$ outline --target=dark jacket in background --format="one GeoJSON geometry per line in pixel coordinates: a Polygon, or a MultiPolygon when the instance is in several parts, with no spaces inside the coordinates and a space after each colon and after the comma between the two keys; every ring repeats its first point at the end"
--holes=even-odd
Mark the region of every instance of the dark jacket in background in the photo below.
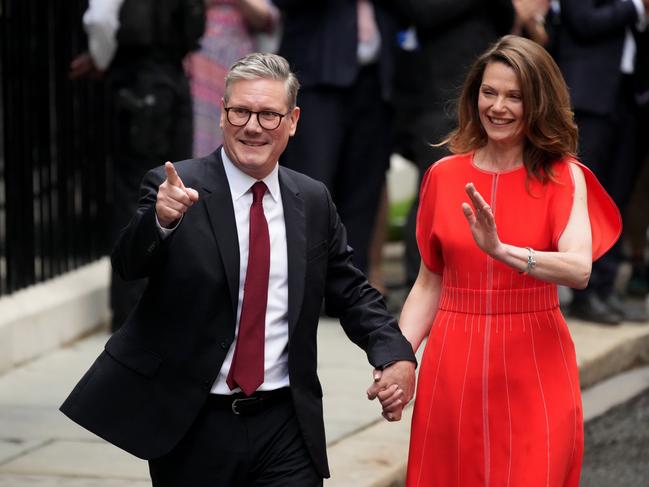
{"type": "Polygon", "coordinates": [[[602,115],[610,114],[614,111],[623,76],[620,69],[620,65],[624,46],[626,28],[634,29],[637,18],[637,11],[632,1],[612,0],[561,0],[561,26],[558,37],[559,46],[557,60],[570,91],[574,111],[582,111],[602,115]]]}
{"type": "MultiPolygon", "coordinates": [[[[357,25],[357,0],[325,0],[315,1],[293,0],[274,0],[274,4],[283,12],[284,28],[279,53],[289,60],[303,87],[324,86],[347,87],[352,85],[356,80],[360,67],[357,60],[357,46],[358,40],[357,25]]],[[[394,19],[389,13],[397,2],[386,0],[373,1],[376,22],[382,39],[379,66],[383,95],[386,100],[390,98],[392,90],[397,27],[394,19]]]]}

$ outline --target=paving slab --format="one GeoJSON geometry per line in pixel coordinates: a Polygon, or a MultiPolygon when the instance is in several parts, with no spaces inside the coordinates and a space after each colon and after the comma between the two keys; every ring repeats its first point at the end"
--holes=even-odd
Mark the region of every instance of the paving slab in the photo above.
{"type": "Polygon", "coordinates": [[[614,407],[627,401],[649,388],[649,366],[644,366],[617,375],[601,382],[591,387],[584,391],[582,396],[584,421],[587,422],[605,413],[614,407]]]}
{"type": "Polygon", "coordinates": [[[45,444],[46,440],[28,440],[21,438],[14,438],[6,437],[0,441],[0,464],[10,461],[10,460],[22,455],[29,451],[33,450],[45,444]]]}
{"type": "Polygon", "coordinates": [[[64,477],[92,477],[143,480],[149,480],[148,463],[133,456],[103,441],[51,441],[29,452],[1,465],[0,472],[4,474],[21,474],[64,477]]]}
{"type": "Polygon", "coordinates": [[[606,326],[575,320],[568,319],[568,323],[575,345],[577,360],[580,371],[580,383],[583,390],[600,381],[638,365],[649,363],[649,323],[625,323],[615,326],[606,326]]]}
{"type": "Polygon", "coordinates": [[[0,487],[151,487],[151,480],[117,479],[108,479],[88,477],[79,478],[77,477],[54,477],[48,476],[0,474],[0,487]]]}

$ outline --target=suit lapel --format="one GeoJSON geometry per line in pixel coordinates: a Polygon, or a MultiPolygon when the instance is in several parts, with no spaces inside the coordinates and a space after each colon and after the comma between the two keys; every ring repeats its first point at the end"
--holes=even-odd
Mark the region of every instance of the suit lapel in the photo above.
{"type": "Polygon", "coordinates": [[[237,311],[239,287],[239,266],[240,260],[238,236],[231,193],[221,157],[221,147],[206,159],[206,177],[203,183],[203,188],[207,194],[204,199],[211,227],[217,242],[222,259],[230,292],[231,305],[235,316],[237,311]]]}
{"type": "Polygon", "coordinates": [[[287,172],[280,165],[279,177],[285,221],[287,245],[288,275],[288,315],[289,337],[294,330],[300,313],[305,283],[306,261],[306,226],[304,202],[295,183],[287,172]]]}

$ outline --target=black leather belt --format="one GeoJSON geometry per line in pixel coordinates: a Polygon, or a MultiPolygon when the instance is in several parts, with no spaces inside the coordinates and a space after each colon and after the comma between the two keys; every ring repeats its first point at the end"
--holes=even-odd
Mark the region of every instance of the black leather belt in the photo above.
{"type": "Polygon", "coordinates": [[[242,393],[238,393],[231,395],[225,395],[209,394],[206,405],[209,407],[217,409],[231,410],[235,415],[249,415],[256,414],[273,405],[287,400],[291,397],[290,390],[287,386],[286,388],[277,389],[272,391],[259,391],[248,397],[242,393]]]}

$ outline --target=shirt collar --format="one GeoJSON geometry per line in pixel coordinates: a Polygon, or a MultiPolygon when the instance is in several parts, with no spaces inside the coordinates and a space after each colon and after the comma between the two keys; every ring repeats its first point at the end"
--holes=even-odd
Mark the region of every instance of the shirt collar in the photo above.
{"type": "MultiPolygon", "coordinates": [[[[229,184],[233,201],[236,201],[249,191],[252,185],[259,180],[252,177],[239,169],[229,158],[222,147],[221,152],[224,168],[229,184]]],[[[278,173],[280,165],[276,164],[272,171],[262,180],[266,185],[270,194],[276,203],[280,198],[280,191],[278,173]]]]}

